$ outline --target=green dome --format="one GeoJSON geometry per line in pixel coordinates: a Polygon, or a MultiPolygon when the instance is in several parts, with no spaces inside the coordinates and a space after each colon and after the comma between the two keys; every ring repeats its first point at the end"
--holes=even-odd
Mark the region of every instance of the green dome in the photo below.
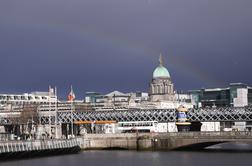
{"type": "Polygon", "coordinates": [[[170,75],[168,71],[164,66],[160,65],[154,70],[153,74],[153,78],[163,77],[168,78],[170,78],[170,75]]]}

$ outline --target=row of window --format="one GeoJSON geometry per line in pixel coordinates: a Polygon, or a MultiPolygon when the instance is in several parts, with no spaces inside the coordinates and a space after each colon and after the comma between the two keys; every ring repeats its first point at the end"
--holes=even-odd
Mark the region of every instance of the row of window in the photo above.
{"type": "Polygon", "coordinates": [[[48,100],[48,97],[44,96],[0,96],[0,100],[48,100]]]}
{"type": "Polygon", "coordinates": [[[157,124],[157,122],[133,122],[131,123],[119,123],[118,126],[121,127],[143,127],[152,126],[156,126],[157,124]]]}
{"type": "MultiPolygon", "coordinates": [[[[13,101],[15,102],[11,102],[11,103],[15,105],[30,104],[47,104],[49,103],[45,101],[41,102],[43,101],[13,101]]],[[[0,104],[5,104],[10,103],[7,101],[0,101],[0,104]]]]}

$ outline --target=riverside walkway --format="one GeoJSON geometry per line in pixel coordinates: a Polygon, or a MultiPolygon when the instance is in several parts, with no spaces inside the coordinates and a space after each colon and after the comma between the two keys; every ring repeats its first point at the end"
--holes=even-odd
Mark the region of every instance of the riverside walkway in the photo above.
{"type": "Polygon", "coordinates": [[[0,144],[0,160],[3,159],[15,158],[30,157],[42,156],[49,155],[53,155],[69,153],[75,153],[81,150],[80,149],[81,140],[77,139],[70,139],[68,140],[41,140],[21,141],[1,141],[0,144]]]}

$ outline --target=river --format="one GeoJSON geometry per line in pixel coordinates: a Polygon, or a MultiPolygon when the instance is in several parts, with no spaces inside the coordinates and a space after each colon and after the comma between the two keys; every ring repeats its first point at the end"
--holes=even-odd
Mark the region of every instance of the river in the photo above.
{"type": "Polygon", "coordinates": [[[179,151],[157,152],[146,151],[144,152],[133,151],[119,150],[113,150],[111,151],[82,151],[81,153],[68,155],[46,157],[29,159],[0,162],[0,166],[64,166],[235,166],[239,165],[243,166],[247,166],[251,165],[252,161],[252,153],[238,153],[216,152],[185,152],[179,151]]]}

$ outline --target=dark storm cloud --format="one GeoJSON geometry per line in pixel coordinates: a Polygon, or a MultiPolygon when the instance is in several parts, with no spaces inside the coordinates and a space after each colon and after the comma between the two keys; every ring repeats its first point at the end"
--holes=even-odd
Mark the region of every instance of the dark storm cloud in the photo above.
{"type": "Polygon", "coordinates": [[[36,90],[47,90],[48,84],[57,85],[62,95],[66,93],[68,87],[73,84],[80,98],[87,91],[98,91],[107,92],[115,89],[125,91],[147,90],[148,86],[160,52],[164,54],[165,61],[177,89],[194,89],[212,86],[223,86],[231,82],[244,82],[252,85],[252,79],[249,75],[251,70],[252,36],[252,25],[251,12],[252,1],[248,0],[164,0],[70,0],[46,0],[42,1],[30,0],[1,0],[0,5],[0,92],[22,92],[36,90]]]}

